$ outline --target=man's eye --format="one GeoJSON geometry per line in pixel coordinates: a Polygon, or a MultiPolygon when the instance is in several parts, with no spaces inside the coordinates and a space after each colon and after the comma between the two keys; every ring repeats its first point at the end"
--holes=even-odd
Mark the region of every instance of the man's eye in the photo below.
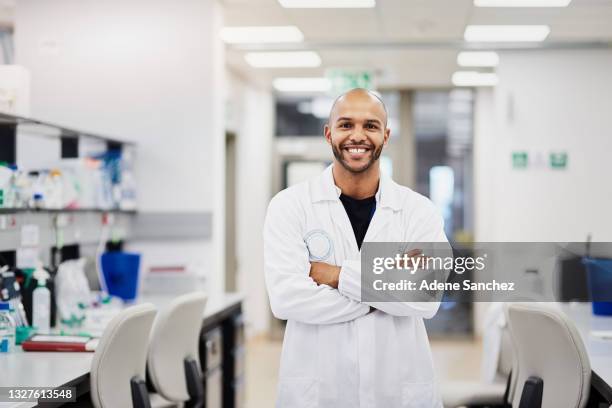
{"type": "Polygon", "coordinates": [[[367,123],[366,128],[371,129],[377,129],[377,126],[373,124],[368,124],[367,123]]]}
{"type": "Polygon", "coordinates": [[[351,124],[349,123],[344,123],[340,124],[340,127],[343,128],[350,128],[351,126],[351,124]]]}

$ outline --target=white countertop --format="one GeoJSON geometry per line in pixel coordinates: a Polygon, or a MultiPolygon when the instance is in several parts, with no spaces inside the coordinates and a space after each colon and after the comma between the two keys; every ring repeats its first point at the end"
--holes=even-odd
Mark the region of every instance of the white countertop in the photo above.
{"type": "Polygon", "coordinates": [[[591,303],[573,303],[571,304],[563,304],[562,309],[576,325],[581,336],[590,359],[591,366],[593,371],[608,384],[612,386],[612,340],[593,336],[592,331],[607,331],[612,332],[612,316],[598,316],[592,315],[591,303]]]}
{"type": "MultiPolygon", "coordinates": [[[[61,387],[88,374],[90,370],[93,354],[89,352],[23,352],[19,346],[14,353],[0,354],[0,387],[61,387]]],[[[242,301],[243,295],[236,293],[227,293],[216,296],[209,297],[203,315],[204,320],[242,301]]],[[[150,302],[161,309],[177,296],[165,295],[143,295],[137,302],[150,302]]],[[[13,403],[0,403],[0,408],[27,408],[36,406],[35,402],[13,403]]]]}
{"type": "MultiPolygon", "coordinates": [[[[0,372],[4,374],[0,375],[0,387],[60,387],[88,374],[90,370],[93,354],[89,352],[23,352],[19,346],[14,353],[0,354],[0,372]]],[[[37,404],[33,402],[25,402],[23,403],[0,403],[0,408],[7,407],[33,407],[37,404]]]]}

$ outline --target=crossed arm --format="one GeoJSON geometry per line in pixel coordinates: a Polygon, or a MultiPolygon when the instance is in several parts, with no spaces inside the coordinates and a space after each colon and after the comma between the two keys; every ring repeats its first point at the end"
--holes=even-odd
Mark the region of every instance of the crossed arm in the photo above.
{"type": "Polygon", "coordinates": [[[340,267],[321,262],[310,262],[310,271],[309,276],[319,285],[327,285],[337,290],[338,286],[340,277],[341,269],[340,267]]]}
{"type": "Polygon", "coordinates": [[[302,216],[296,203],[287,202],[290,198],[277,196],[270,203],[264,229],[264,256],[266,281],[272,312],[278,319],[293,320],[313,324],[329,324],[350,321],[369,313],[371,306],[386,313],[396,316],[409,316],[429,318],[436,314],[438,302],[384,302],[370,303],[361,301],[361,266],[359,260],[346,260],[339,266],[318,262],[309,262],[307,248],[301,236],[299,221],[302,216]]]}
{"type": "Polygon", "coordinates": [[[309,263],[308,250],[303,240],[300,225],[303,214],[299,209],[300,202],[292,202],[290,197],[278,195],[270,203],[264,227],[264,264],[266,283],[272,312],[279,319],[296,321],[312,324],[331,324],[351,321],[370,312],[368,306],[342,295],[339,291],[327,285],[318,285],[309,275],[311,264],[309,263]]]}
{"type": "MultiPolygon", "coordinates": [[[[337,266],[321,262],[310,262],[310,277],[319,285],[327,285],[333,288],[338,289],[342,268],[337,266]]],[[[420,256],[421,251],[417,249],[414,249],[406,253],[409,258],[420,256]]],[[[398,268],[406,267],[403,265],[397,265],[398,268]]]]}
{"type": "MultiPolygon", "coordinates": [[[[341,267],[318,262],[311,262],[310,277],[319,285],[326,285],[335,289],[342,295],[393,316],[406,316],[426,318],[432,318],[436,313],[439,306],[439,302],[432,301],[422,302],[417,302],[413,301],[407,302],[399,300],[395,301],[390,298],[386,301],[382,302],[369,302],[362,299],[361,286],[361,263],[358,259],[357,261],[344,261],[341,267]]],[[[407,253],[410,256],[418,256],[415,254],[407,253]]]]}

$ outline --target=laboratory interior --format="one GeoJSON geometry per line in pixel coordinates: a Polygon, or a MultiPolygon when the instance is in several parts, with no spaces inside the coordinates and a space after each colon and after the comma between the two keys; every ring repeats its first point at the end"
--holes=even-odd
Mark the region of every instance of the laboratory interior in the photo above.
{"type": "Polygon", "coordinates": [[[0,0],[0,407],[46,407],[367,408],[435,407],[612,408],[612,0],[0,0]],[[433,303],[400,301],[366,302],[367,262],[374,241],[392,241],[403,225],[408,238],[414,228],[437,229],[453,248],[448,283],[433,303]],[[341,173],[358,190],[367,173],[376,176],[370,228],[389,212],[399,217],[357,250],[346,204],[341,188],[320,191],[318,181],[339,184],[341,173]],[[370,148],[334,150],[340,133],[335,121],[346,120],[353,132],[382,148],[377,158],[370,148]],[[337,277],[336,285],[321,283],[313,272],[334,249],[335,262],[324,263],[337,277]],[[427,209],[439,223],[424,227],[407,214],[427,209]],[[486,259],[487,268],[460,269],[457,259],[486,259]],[[348,168],[348,157],[371,160],[363,174],[348,168]],[[353,244],[357,270],[346,266],[355,259],[339,259],[347,241],[353,244]],[[324,203],[341,211],[333,217],[314,194],[333,191],[324,203]],[[413,200],[392,204],[386,189],[413,200]],[[377,137],[390,129],[386,143],[370,140],[370,124],[377,137]],[[358,119],[374,113],[385,119],[358,119]],[[338,221],[348,229],[333,229],[338,221]]]}

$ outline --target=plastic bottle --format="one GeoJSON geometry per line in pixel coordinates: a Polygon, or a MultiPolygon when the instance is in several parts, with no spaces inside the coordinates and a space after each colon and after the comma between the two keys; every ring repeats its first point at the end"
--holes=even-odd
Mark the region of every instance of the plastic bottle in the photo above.
{"type": "Polygon", "coordinates": [[[37,327],[37,333],[50,333],[50,327],[51,295],[49,290],[46,286],[46,282],[49,278],[48,272],[39,264],[33,274],[33,276],[37,281],[37,286],[33,293],[33,313],[32,322],[33,326],[37,327]]]}
{"type": "Polygon", "coordinates": [[[44,194],[45,198],[45,202],[46,208],[55,209],[59,209],[63,208],[63,183],[62,174],[60,170],[54,169],[49,172],[49,173],[45,181],[44,186],[45,193],[44,194]]]}
{"type": "Polygon", "coordinates": [[[130,149],[126,148],[122,154],[120,165],[120,169],[121,173],[120,178],[120,189],[121,187],[120,201],[119,205],[122,210],[135,210],[137,206],[136,189],[136,182],[134,174],[133,155],[130,149]]]}
{"type": "Polygon", "coordinates": [[[10,183],[13,173],[13,171],[9,168],[8,164],[4,162],[0,162],[0,208],[9,207],[8,202],[9,191],[10,183]]]}
{"type": "Polygon", "coordinates": [[[27,172],[26,172],[17,168],[14,170],[15,174],[14,173],[13,187],[15,196],[14,203],[15,208],[24,208],[28,207],[29,202],[31,194],[31,185],[32,181],[27,172]]]}
{"type": "Polygon", "coordinates": [[[15,323],[10,313],[10,307],[9,303],[5,302],[0,302],[0,353],[8,353],[14,351],[15,343],[15,334],[16,328],[15,323]]]}
{"type": "Polygon", "coordinates": [[[44,171],[37,171],[30,173],[34,181],[32,185],[32,193],[29,205],[29,208],[42,209],[46,208],[45,199],[45,181],[48,177],[48,172],[44,171]]]}
{"type": "Polygon", "coordinates": [[[18,189],[17,185],[18,169],[19,168],[15,165],[8,166],[12,172],[12,174],[9,183],[8,189],[8,193],[5,192],[5,207],[10,208],[18,208],[18,189]]]}

